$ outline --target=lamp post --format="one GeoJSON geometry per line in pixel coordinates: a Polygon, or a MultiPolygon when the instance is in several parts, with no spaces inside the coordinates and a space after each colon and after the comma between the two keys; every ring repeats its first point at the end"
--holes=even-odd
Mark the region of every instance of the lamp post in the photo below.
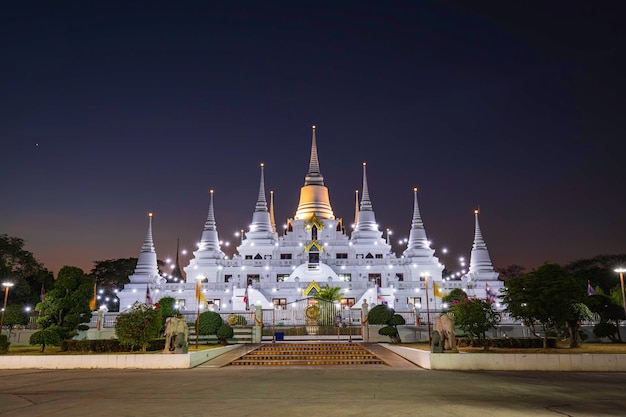
{"type": "Polygon", "coordinates": [[[624,282],[623,273],[626,272],[626,268],[618,268],[614,270],[615,272],[619,273],[620,278],[621,290],[622,294],[623,306],[625,314],[626,316],[626,301],[624,287],[624,282]]]}
{"type": "Polygon", "coordinates": [[[433,344],[432,343],[431,329],[430,316],[429,304],[428,285],[428,280],[429,276],[426,272],[421,275],[424,277],[425,285],[426,298],[427,318],[427,324],[429,341],[429,345],[433,344]]]}
{"type": "Polygon", "coordinates": [[[0,319],[0,334],[2,333],[4,320],[5,311],[7,306],[7,303],[9,288],[13,286],[14,284],[9,282],[5,282],[2,284],[5,288],[4,301],[0,319]]]}

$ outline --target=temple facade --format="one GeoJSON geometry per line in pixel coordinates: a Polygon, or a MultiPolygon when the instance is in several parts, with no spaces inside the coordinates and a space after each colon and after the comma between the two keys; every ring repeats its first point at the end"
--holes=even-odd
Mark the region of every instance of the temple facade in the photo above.
{"type": "Polygon", "coordinates": [[[378,225],[367,182],[367,165],[363,164],[361,199],[357,191],[354,225],[347,230],[345,222],[335,216],[320,167],[315,126],[313,126],[309,166],[300,193],[299,203],[292,218],[286,219],[286,228],[278,232],[274,218],[273,193],[268,202],[264,179],[264,165],[260,167],[259,191],[249,227],[231,259],[221,250],[214,207],[214,192],[210,193],[209,209],[197,249],[185,269],[186,281],[170,283],[158,273],[156,252],[152,236],[152,215],[149,219],[148,232],[140,252],[136,269],[128,284],[118,294],[121,312],[136,302],[155,302],[163,296],[174,297],[181,312],[208,308],[222,312],[248,311],[252,305],[260,305],[265,309],[279,309],[284,311],[327,285],[341,288],[343,308],[359,307],[366,301],[368,305],[387,304],[397,310],[418,311],[442,309],[440,296],[455,288],[462,288],[471,296],[496,300],[498,292],[503,285],[494,269],[479,225],[478,211],[475,212],[475,233],[468,273],[457,280],[441,276],[444,268],[430,246],[418,202],[418,188],[413,189],[413,213],[406,249],[399,255],[394,254],[378,225]],[[202,288],[200,298],[196,288],[202,288]]]}

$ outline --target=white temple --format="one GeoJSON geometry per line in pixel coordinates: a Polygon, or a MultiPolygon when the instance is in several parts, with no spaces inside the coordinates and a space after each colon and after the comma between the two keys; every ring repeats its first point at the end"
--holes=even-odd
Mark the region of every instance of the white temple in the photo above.
{"type": "Polygon", "coordinates": [[[434,294],[434,283],[445,292],[455,288],[464,288],[470,295],[480,298],[492,298],[502,286],[494,269],[478,223],[478,211],[475,212],[475,234],[468,273],[460,280],[442,280],[443,267],[430,245],[419,209],[417,187],[413,191],[413,213],[407,246],[400,257],[395,254],[379,229],[367,182],[367,166],[363,163],[363,178],[360,203],[358,197],[353,231],[348,234],[343,219],[335,217],[320,168],[315,129],[313,125],[310,162],[294,216],[286,221],[285,233],[277,234],[272,193],[268,209],[264,177],[264,166],[261,165],[259,191],[251,223],[232,259],[228,259],[221,249],[214,207],[214,194],[211,190],[208,213],[197,249],[184,269],[187,282],[169,283],[158,274],[157,260],[152,237],[152,216],[135,271],[127,285],[118,294],[122,312],[136,301],[145,302],[148,295],[153,303],[163,296],[175,297],[181,310],[195,311],[209,307],[221,311],[244,311],[254,304],[269,308],[285,308],[292,302],[306,298],[327,284],[331,287],[340,287],[344,298],[340,301],[344,307],[361,306],[364,301],[371,305],[385,303],[397,310],[425,310],[427,304],[441,310],[441,303],[434,294]],[[197,280],[201,280],[202,291],[207,304],[198,305],[195,291],[197,280]]]}

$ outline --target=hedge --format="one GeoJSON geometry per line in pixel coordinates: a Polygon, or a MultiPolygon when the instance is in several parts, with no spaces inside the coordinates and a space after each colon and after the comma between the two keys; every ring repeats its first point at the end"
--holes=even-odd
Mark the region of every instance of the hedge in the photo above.
{"type": "MultiPolygon", "coordinates": [[[[543,338],[495,338],[493,339],[488,339],[487,341],[490,347],[503,348],[543,348],[543,338]]],[[[463,337],[457,337],[456,339],[458,347],[484,347],[480,340],[463,337]]],[[[548,338],[547,340],[548,348],[556,348],[557,344],[557,338],[548,338]]]]}
{"type": "MultiPolygon", "coordinates": [[[[99,340],[66,340],[62,342],[61,349],[62,351],[75,352],[90,352],[99,353],[122,352],[129,352],[131,351],[130,347],[124,346],[120,344],[119,340],[115,339],[103,339],[99,340]]],[[[157,351],[165,349],[165,338],[158,338],[150,341],[147,348],[148,351],[157,351]]]]}

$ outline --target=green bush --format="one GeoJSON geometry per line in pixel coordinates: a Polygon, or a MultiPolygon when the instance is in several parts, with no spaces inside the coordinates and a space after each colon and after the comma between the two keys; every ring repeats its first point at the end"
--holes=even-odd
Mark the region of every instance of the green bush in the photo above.
{"type": "MultiPolygon", "coordinates": [[[[489,339],[489,347],[506,348],[519,348],[523,349],[528,348],[528,349],[535,348],[543,348],[543,339],[539,338],[499,338],[495,339],[489,339]]],[[[484,347],[482,340],[465,337],[457,337],[457,347],[484,347]]],[[[557,338],[547,338],[548,348],[556,348],[557,344],[557,338]]]]}
{"type": "Polygon", "coordinates": [[[61,343],[61,338],[58,331],[57,331],[52,327],[35,332],[31,335],[29,341],[30,345],[41,345],[40,352],[44,352],[46,345],[59,346],[61,343]]]}
{"type": "Polygon", "coordinates": [[[379,329],[379,335],[390,336],[392,343],[400,343],[401,341],[396,325],[406,324],[404,319],[400,314],[395,314],[395,310],[385,305],[377,305],[368,312],[368,324],[384,324],[388,326],[379,329]]]}
{"type": "Polygon", "coordinates": [[[218,328],[216,335],[218,339],[222,344],[226,344],[227,343],[227,339],[232,338],[234,334],[232,327],[225,323],[218,328]]]}
{"type": "Polygon", "coordinates": [[[224,323],[221,317],[218,313],[211,311],[206,311],[201,313],[199,317],[198,330],[198,335],[215,335],[220,327],[224,323]]]}
{"type": "Polygon", "coordinates": [[[1,334],[0,335],[0,354],[7,353],[9,348],[10,343],[8,340],[8,339],[7,335],[1,334]]]}
{"type": "MultiPolygon", "coordinates": [[[[64,340],[61,345],[61,350],[69,352],[101,353],[122,352],[128,352],[132,351],[130,346],[122,345],[118,339],[101,339],[99,340],[64,340]]],[[[147,345],[147,351],[156,351],[163,350],[165,346],[165,338],[157,338],[149,341],[147,345]]]]}
{"type": "Polygon", "coordinates": [[[378,324],[387,324],[388,321],[391,320],[395,312],[394,310],[386,305],[377,305],[369,311],[368,316],[368,323],[373,325],[378,324]]]}
{"type": "Polygon", "coordinates": [[[595,325],[593,329],[594,335],[601,338],[604,337],[610,338],[611,340],[615,340],[615,336],[617,332],[617,328],[614,324],[606,322],[602,322],[595,325]]]}
{"type": "Polygon", "coordinates": [[[129,311],[119,314],[116,320],[115,331],[117,337],[122,345],[128,346],[132,349],[139,347],[145,352],[150,341],[158,336],[161,330],[161,315],[160,310],[146,304],[140,303],[135,303],[129,311]]]}
{"type": "Polygon", "coordinates": [[[167,318],[176,316],[179,312],[175,309],[176,299],[173,297],[167,296],[159,299],[157,303],[158,307],[161,312],[162,321],[161,326],[162,326],[161,331],[165,330],[165,323],[167,318]]]}

